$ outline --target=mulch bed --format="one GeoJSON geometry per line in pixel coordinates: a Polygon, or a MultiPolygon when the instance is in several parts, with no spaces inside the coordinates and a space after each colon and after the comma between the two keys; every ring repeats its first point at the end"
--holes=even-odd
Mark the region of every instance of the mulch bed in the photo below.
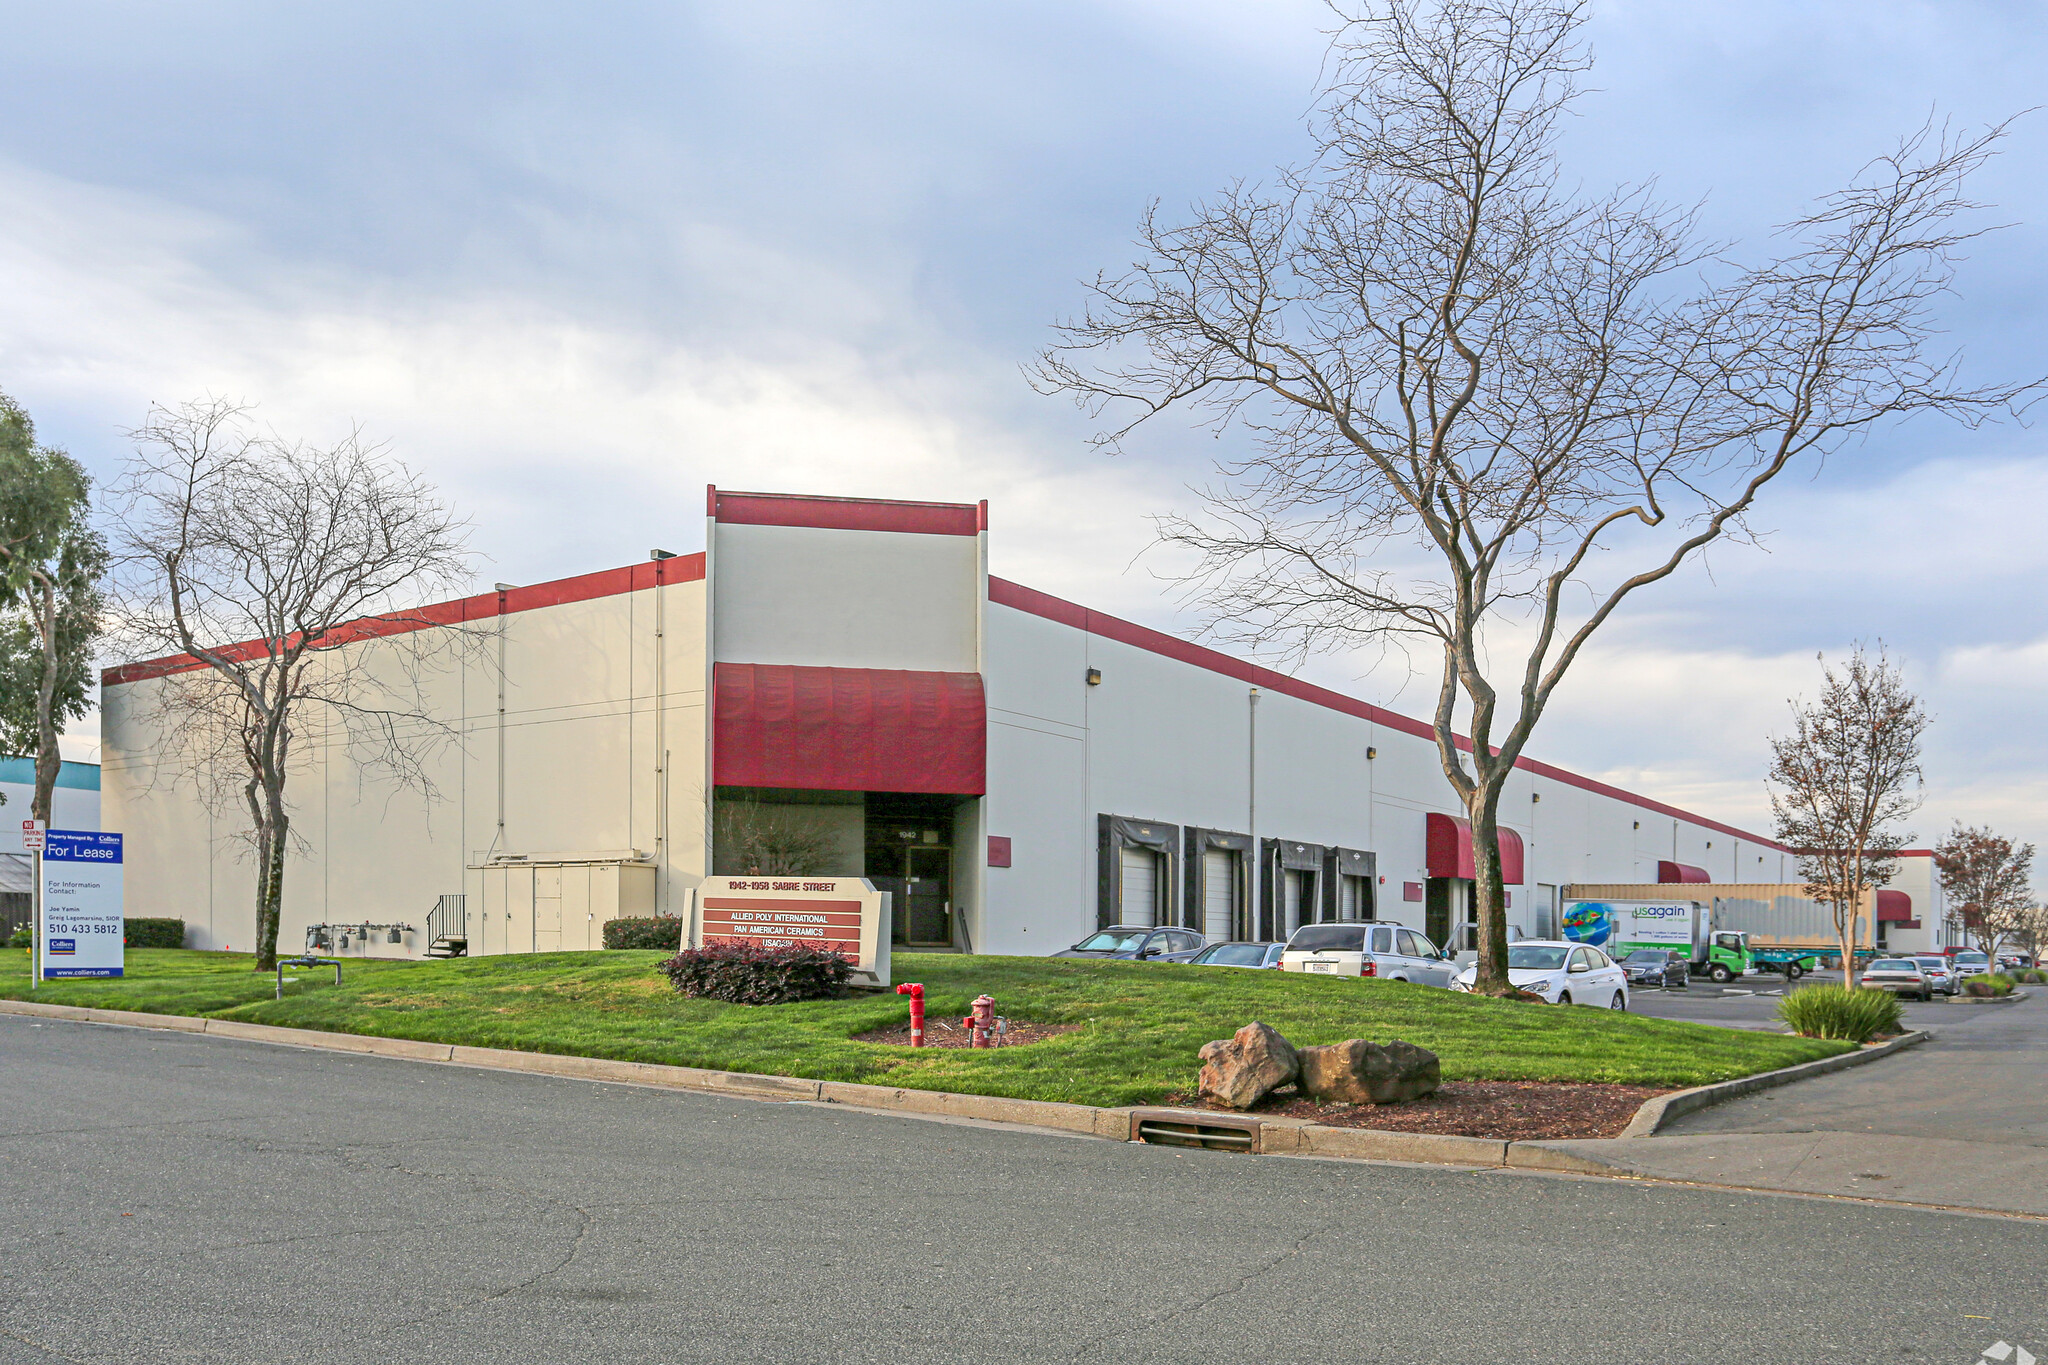
{"type": "MultiPolygon", "coordinates": [[[[1285,1087],[1249,1112],[1255,1115],[1308,1120],[1325,1125],[1518,1141],[1617,1137],[1644,1101],[1671,1092],[1671,1088],[1600,1083],[1506,1082],[1445,1082],[1435,1094],[1422,1100],[1386,1105],[1318,1104],[1285,1087]]],[[[1180,1107],[1223,1110],[1190,1092],[1169,1097],[1168,1103],[1180,1107]]]]}
{"type": "MultiPolygon", "coordinates": [[[[1040,1042],[1079,1030],[1083,1026],[1076,1024],[1039,1024],[1011,1019],[1007,1031],[999,1041],[999,1046],[1010,1047],[1040,1042]]],[[[928,1017],[923,1045],[928,1048],[970,1048],[971,1044],[969,1031],[928,1017]]],[[[852,1035],[854,1041],[907,1047],[912,1043],[909,1025],[899,1026],[852,1035]]]]}

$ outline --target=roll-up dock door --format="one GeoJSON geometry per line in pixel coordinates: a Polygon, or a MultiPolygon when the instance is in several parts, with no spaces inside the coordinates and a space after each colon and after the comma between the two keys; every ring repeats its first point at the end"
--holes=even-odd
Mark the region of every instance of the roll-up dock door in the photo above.
{"type": "Polygon", "coordinates": [[[1282,936],[1289,935],[1305,922],[1314,922],[1313,873],[1298,869],[1284,869],[1282,882],[1283,902],[1282,936]]]}
{"type": "Polygon", "coordinates": [[[1229,850],[1211,848],[1203,851],[1203,911],[1202,932],[1211,940],[1229,940],[1238,932],[1237,916],[1238,854],[1229,850]]]}
{"type": "Polygon", "coordinates": [[[1159,906],[1160,856],[1155,850],[1143,847],[1125,846],[1120,851],[1121,866],[1118,922],[1129,925],[1151,926],[1155,924],[1159,906]]]}
{"type": "MultiPolygon", "coordinates": [[[[1098,814],[1097,913],[1098,928],[1117,923],[1153,927],[1173,926],[1181,883],[1176,871],[1181,833],[1179,825],[1105,814],[1098,814]]],[[[1192,918],[1191,906],[1182,912],[1192,918]]]]}

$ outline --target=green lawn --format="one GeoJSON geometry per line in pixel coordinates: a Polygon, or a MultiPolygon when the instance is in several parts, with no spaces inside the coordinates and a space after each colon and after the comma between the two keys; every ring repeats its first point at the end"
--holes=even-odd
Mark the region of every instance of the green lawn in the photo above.
{"type": "Polygon", "coordinates": [[[1439,1052],[1448,1079],[1550,1079],[1689,1086],[1738,1077],[1848,1050],[1849,1045],[1574,1008],[1496,1001],[1400,983],[1318,978],[1267,971],[985,956],[897,955],[895,978],[924,983],[933,1017],[959,1016],[983,990],[1012,1018],[1084,1025],[1080,1031],[1032,1046],[981,1052],[884,1047],[852,1041],[851,1035],[906,1020],[908,1001],[894,994],[769,1007],[745,1007],[677,998],[653,969],[659,952],[591,952],[408,963],[349,962],[339,989],[327,973],[304,973],[277,1003],[271,976],[252,973],[248,955],[131,949],[127,978],[50,983],[30,995],[25,951],[7,950],[0,964],[0,997],[191,1015],[390,1037],[1100,1105],[1146,1103],[1195,1087],[1199,1046],[1259,1018],[1300,1044],[1401,1038],[1439,1052]]]}

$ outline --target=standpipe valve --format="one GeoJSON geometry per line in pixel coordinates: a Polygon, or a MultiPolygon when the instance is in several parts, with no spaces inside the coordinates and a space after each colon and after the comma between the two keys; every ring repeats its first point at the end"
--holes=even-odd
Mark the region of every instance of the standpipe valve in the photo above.
{"type": "Polygon", "coordinates": [[[995,1003],[990,995],[982,994],[973,1002],[971,1015],[963,1022],[970,1030],[970,1043],[972,1048],[986,1048],[994,1046],[994,1037],[996,1029],[995,1003]]]}
{"type": "Polygon", "coordinates": [[[925,1022],[924,986],[919,983],[907,983],[896,986],[896,993],[910,996],[911,1047],[920,1047],[924,1046],[925,1022]]]}

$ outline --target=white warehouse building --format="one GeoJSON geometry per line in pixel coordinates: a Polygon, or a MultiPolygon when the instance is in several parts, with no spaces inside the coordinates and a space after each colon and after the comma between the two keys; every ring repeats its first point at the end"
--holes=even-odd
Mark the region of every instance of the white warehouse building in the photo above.
{"type": "MultiPolygon", "coordinates": [[[[473,954],[594,948],[610,916],[681,911],[704,875],[749,872],[713,832],[765,827],[806,832],[816,875],[864,876],[894,895],[897,947],[1043,955],[1112,922],[1176,925],[1213,937],[1278,938],[1305,920],[1372,917],[1407,924],[1441,943],[1466,936],[1471,838],[1438,765],[1429,725],[987,574],[987,506],[711,492],[704,552],[462,599],[407,615],[404,631],[446,632],[451,644],[424,678],[434,800],[353,763],[342,735],[304,732],[290,789],[295,829],[280,947],[297,947],[308,926],[357,927],[353,951],[412,956],[459,932],[473,954]]],[[[196,664],[169,658],[110,669],[104,677],[103,826],[127,836],[129,914],[183,917],[194,947],[253,947],[253,871],[235,808],[211,809],[184,758],[168,751],[154,701],[196,664]]],[[[1575,883],[1788,882],[1796,861],[1773,841],[1535,761],[1524,761],[1501,803],[1511,920],[1527,935],[1555,935],[1559,888],[1575,883]]],[[[348,645],[374,673],[392,629],[348,645]]]]}

